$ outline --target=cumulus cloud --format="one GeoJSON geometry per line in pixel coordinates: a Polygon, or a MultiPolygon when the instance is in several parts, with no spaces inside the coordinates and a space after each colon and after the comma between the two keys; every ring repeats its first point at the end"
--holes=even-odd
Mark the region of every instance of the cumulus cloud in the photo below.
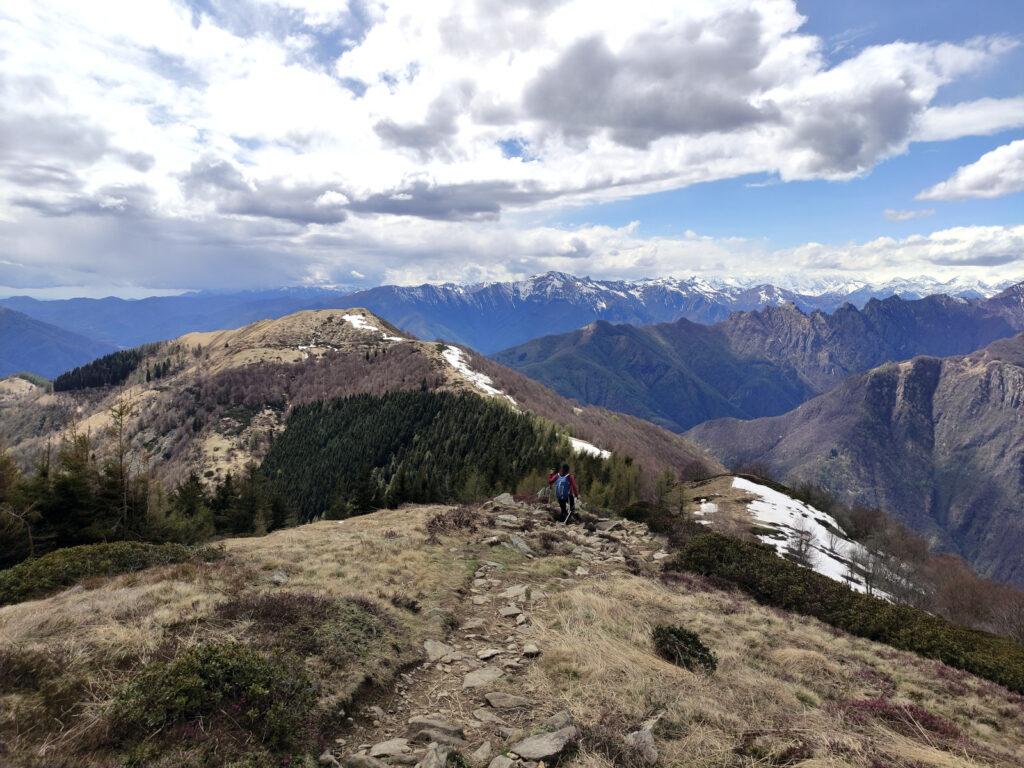
{"type": "MultiPolygon", "coordinates": [[[[0,249],[9,255],[0,284],[129,280],[159,287],[229,287],[365,274],[368,280],[449,279],[594,264],[594,271],[653,274],[694,259],[694,268],[740,269],[752,247],[703,240],[640,238],[634,230],[564,229],[543,225],[570,206],[754,174],[780,179],[849,179],[906,150],[910,142],[997,131],[1021,121],[1020,98],[935,105],[940,88],[998,61],[1016,43],[996,36],[955,43],[893,43],[864,47],[835,64],[822,53],[826,43],[808,32],[794,0],[736,0],[607,4],[599,14],[588,0],[349,0],[271,0],[74,4],[42,0],[10,8],[0,28],[0,249]]],[[[828,248],[826,261],[846,258],[828,248]]]]}
{"type": "Polygon", "coordinates": [[[961,167],[949,178],[921,192],[916,198],[923,200],[951,200],[969,198],[996,198],[1024,190],[1024,138],[999,147],[983,155],[976,162],[961,167]]]}

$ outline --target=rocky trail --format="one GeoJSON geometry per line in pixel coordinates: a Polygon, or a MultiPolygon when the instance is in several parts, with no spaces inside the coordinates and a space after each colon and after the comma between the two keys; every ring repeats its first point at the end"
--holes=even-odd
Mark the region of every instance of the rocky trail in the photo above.
{"type": "MultiPolygon", "coordinates": [[[[599,588],[602,576],[618,570],[655,573],[658,561],[667,556],[658,540],[644,525],[624,520],[590,519],[584,525],[555,521],[555,511],[543,505],[521,503],[506,493],[483,505],[477,534],[483,554],[470,582],[461,590],[457,624],[443,640],[425,640],[422,663],[401,673],[395,688],[385,693],[376,704],[353,713],[350,727],[320,758],[321,765],[355,768],[384,768],[389,765],[440,768],[448,764],[467,764],[479,768],[537,768],[554,763],[574,750],[582,733],[563,702],[539,700],[526,686],[526,672],[547,650],[534,640],[534,617],[542,617],[550,593],[586,581],[599,588]],[[550,574],[528,567],[542,550],[545,555],[563,554],[582,564],[550,574]],[[527,567],[515,563],[521,559],[500,556],[509,550],[525,557],[527,567]]],[[[658,759],[650,722],[627,738],[651,764],[658,759]]]]}

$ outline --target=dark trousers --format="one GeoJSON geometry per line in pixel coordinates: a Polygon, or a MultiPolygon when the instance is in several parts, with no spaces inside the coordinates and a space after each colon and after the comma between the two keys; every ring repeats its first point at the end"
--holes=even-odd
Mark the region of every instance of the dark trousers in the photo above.
{"type": "Polygon", "coordinates": [[[567,509],[573,513],[575,513],[576,506],[575,505],[575,498],[571,495],[567,500],[557,499],[563,516],[567,514],[567,509]]]}

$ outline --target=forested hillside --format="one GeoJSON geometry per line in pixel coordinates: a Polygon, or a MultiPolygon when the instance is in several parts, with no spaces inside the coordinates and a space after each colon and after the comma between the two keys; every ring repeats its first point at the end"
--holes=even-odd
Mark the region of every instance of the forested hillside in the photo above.
{"type": "MultiPolygon", "coordinates": [[[[469,501],[512,490],[528,475],[571,461],[595,504],[600,504],[614,491],[607,487],[613,463],[633,464],[629,459],[604,460],[583,454],[574,455],[568,441],[556,431],[553,424],[512,409],[502,403],[472,395],[421,391],[358,396],[296,407],[282,432],[275,440],[261,468],[276,494],[294,505],[300,520],[309,520],[326,513],[333,517],[343,517],[384,506],[394,507],[403,502],[469,501]]],[[[624,504],[637,498],[638,486],[635,467],[614,490],[624,504]]]]}

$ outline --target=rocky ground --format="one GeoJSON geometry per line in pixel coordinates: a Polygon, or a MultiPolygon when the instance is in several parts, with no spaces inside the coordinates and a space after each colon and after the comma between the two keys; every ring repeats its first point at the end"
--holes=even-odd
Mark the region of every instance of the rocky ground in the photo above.
{"type": "MultiPolygon", "coordinates": [[[[548,507],[517,502],[507,493],[486,504],[483,511],[493,513],[494,526],[479,530],[480,541],[493,549],[496,558],[482,560],[463,602],[458,624],[443,642],[429,638],[423,645],[425,662],[403,673],[392,694],[352,721],[352,731],[336,739],[336,746],[319,757],[322,765],[364,768],[405,765],[441,768],[457,753],[472,766],[494,768],[534,768],[557,761],[562,754],[575,747],[581,731],[568,710],[548,711],[552,708],[521,690],[526,670],[547,650],[535,641],[531,615],[548,601],[546,585],[513,576],[499,554],[508,549],[532,560],[538,553],[528,540],[583,563],[554,574],[550,582],[559,587],[577,585],[609,569],[651,570],[667,554],[646,526],[628,521],[587,517],[587,523],[562,524],[548,507]]],[[[646,763],[657,763],[658,754],[652,731],[656,718],[626,737],[646,763]]]]}

